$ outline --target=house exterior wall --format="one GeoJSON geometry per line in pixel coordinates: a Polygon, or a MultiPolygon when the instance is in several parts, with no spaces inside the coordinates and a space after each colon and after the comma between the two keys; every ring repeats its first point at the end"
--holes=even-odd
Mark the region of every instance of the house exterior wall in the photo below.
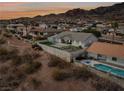
{"type": "Polygon", "coordinates": [[[72,43],[73,46],[78,46],[76,47],[81,46],[83,48],[88,46],[90,44],[98,40],[97,39],[96,37],[92,35],[92,36],[89,37],[89,38],[82,42],[80,41],[75,41],[75,39],[72,43]]]}
{"type": "MultiPolygon", "coordinates": [[[[124,58],[118,58],[118,56],[116,61],[114,61],[113,62],[112,57],[108,56],[106,56],[106,60],[103,60],[107,63],[111,63],[117,65],[124,66],[124,58]]],[[[89,52],[88,53],[88,57],[92,57],[96,59],[97,59],[97,54],[89,52]]]]}
{"type": "Polygon", "coordinates": [[[117,58],[117,61],[113,61],[112,58],[113,57],[107,57],[106,63],[107,62],[112,63],[117,65],[124,66],[124,58],[117,58]]]}
{"type": "Polygon", "coordinates": [[[82,55],[84,52],[84,50],[82,49],[77,51],[71,52],[71,57],[72,55],[73,59],[77,57],[82,55]]]}
{"type": "Polygon", "coordinates": [[[82,49],[74,52],[68,52],[64,50],[59,49],[52,47],[42,44],[37,43],[39,44],[38,45],[42,47],[44,51],[45,51],[51,54],[61,58],[62,59],[68,62],[71,62],[73,58],[74,59],[76,57],[77,57],[83,53],[84,51],[82,49]]]}
{"type": "MultiPolygon", "coordinates": [[[[93,34],[92,36],[91,36],[87,39],[84,41],[78,41],[74,40],[72,41],[72,45],[77,47],[81,46],[82,48],[86,47],[90,44],[98,40],[97,39],[93,34]]],[[[61,43],[61,39],[56,39],[56,36],[51,36],[53,37],[48,37],[48,39],[50,42],[54,42],[61,43]]]]}
{"type": "Polygon", "coordinates": [[[55,48],[42,44],[37,44],[43,48],[43,50],[51,54],[61,58],[62,59],[68,62],[71,62],[71,54],[68,52],[55,48]]]}

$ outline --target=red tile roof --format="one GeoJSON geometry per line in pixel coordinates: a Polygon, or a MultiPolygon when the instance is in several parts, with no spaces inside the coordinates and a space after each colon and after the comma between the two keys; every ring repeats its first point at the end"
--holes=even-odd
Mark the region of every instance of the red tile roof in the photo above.
{"type": "Polygon", "coordinates": [[[115,57],[124,58],[124,45],[120,45],[107,43],[99,42],[94,42],[87,50],[87,52],[90,52],[98,54],[102,54],[108,56],[115,57]]]}

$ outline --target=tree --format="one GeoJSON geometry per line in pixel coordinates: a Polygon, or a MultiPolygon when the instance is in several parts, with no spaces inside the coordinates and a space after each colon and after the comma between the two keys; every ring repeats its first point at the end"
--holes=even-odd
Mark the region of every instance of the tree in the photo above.
{"type": "Polygon", "coordinates": [[[113,35],[113,41],[114,39],[114,34],[116,34],[118,26],[118,23],[116,22],[111,22],[111,26],[114,30],[113,35]]]}
{"type": "Polygon", "coordinates": [[[97,37],[101,37],[101,33],[98,31],[95,30],[97,29],[88,28],[88,29],[81,31],[87,33],[91,33],[97,37]]]}

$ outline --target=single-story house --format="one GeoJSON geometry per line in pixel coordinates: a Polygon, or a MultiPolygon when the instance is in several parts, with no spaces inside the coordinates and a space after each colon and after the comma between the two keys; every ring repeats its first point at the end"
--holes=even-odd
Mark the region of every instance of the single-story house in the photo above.
{"type": "Polygon", "coordinates": [[[47,24],[39,24],[39,28],[43,29],[47,29],[48,28],[47,24]]]}
{"type": "Polygon", "coordinates": [[[49,41],[55,43],[61,43],[70,44],[77,47],[82,47],[83,48],[88,46],[95,41],[97,41],[97,39],[94,35],[90,33],[77,32],[65,31],[67,32],[63,32],[55,35],[48,38],[49,41]]]}
{"type": "Polygon", "coordinates": [[[54,35],[59,33],[63,31],[54,29],[50,29],[46,28],[48,29],[35,28],[33,30],[32,28],[29,32],[29,35],[33,37],[42,36],[42,37],[46,37],[54,35]]]}
{"type": "Polygon", "coordinates": [[[21,28],[19,29],[24,28],[24,25],[22,24],[9,24],[8,26],[7,24],[7,29],[10,30],[14,30],[18,28],[21,28]]]}
{"type": "Polygon", "coordinates": [[[124,66],[124,45],[115,44],[100,42],[94,42],[87,50],[87,56],[90,57],[94,58],[101,61],[108,63],[116,64],[117,65],[124,66]]]}
{"type": "Polygon", "coordinates": [[[27,34],[26,27],[22,24],[10,24],[8,25],[7,26],[7,30],[8,30],[17,34],[18,34],[22,36],[26,36],[27,34]]]}

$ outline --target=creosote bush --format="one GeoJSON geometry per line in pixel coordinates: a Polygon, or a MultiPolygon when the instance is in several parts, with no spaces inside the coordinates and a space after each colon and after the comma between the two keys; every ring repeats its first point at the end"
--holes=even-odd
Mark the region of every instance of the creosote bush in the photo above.
{"type": "Polygon", "coordinates": [[[5,61],[7,60],[16,58],[18,51],[15,49],[9,50],[3,47],[0,47],[0,60],[5,61]]]}
{"type": "Polygon", "coordinates": [[[40,62],[34,62],[30,63],[27,63],[25,69],[24,67],[24,71],[28,74],[31,74],[39,69],[42,65],[40,62]]]}
{"type": "Polygon", "coordinates": [[[110,91],[115,91],[124,90],[124,88],[121,87],[113,82],[112,82],[109,80],[102,78],[98,78],[94,80],[94,78],[91,83],[92,83],[92,85],[97,89],[95,90],[105,91],[103,90],[110,91]]]}
{"type": "Polygon", "coordinates": [[[34,87],[35,88],[39,87],[41,85],[41,81],[33,77],[32,77],[30,81],[31,83],[34,87]]]}
{"type": "Polygon", "coordinates": [[[12,36],[12,34],[8,32],[7,32],[3,34],[5,37],[11,38],[12,36]]]}
{"type": "Polygon", "coordinates": [[[88,80],[88,79],[93,77],[93,73],[92,73],[85,67],[81,67],[73,69],[73,76],[77,79],[79,79],[80,78],[84,80],[88,80]]]}
{"type": "Polygon", "coordinates": [[[68,73],[62,70],[58,69],[57,69],[53,71],[52,76],[54,80],[61,81],[66,79],[70,77],[71,75],[68,73]]]}
{"type": "Polygon", "coordinates": [[[51,56],[50,58],[50,62],[48,64],[49,67],[57,67],[63,69],[71,66],[71,63],[67,62],[66,62],[63,60],[55,56],[51,56]]]}
{"type": "Polygon", "coordinates": [[[3,74],[7,74],[8,73],[9,67],[7,66],[1,66],[0,69],[0,73],[3,74]]]}
{"type": "Polygon", "coordinates": [[[3,44],[5,44],[6,43],[6,39],[2,37],[0,37],[0,45],[3,44]]]}

